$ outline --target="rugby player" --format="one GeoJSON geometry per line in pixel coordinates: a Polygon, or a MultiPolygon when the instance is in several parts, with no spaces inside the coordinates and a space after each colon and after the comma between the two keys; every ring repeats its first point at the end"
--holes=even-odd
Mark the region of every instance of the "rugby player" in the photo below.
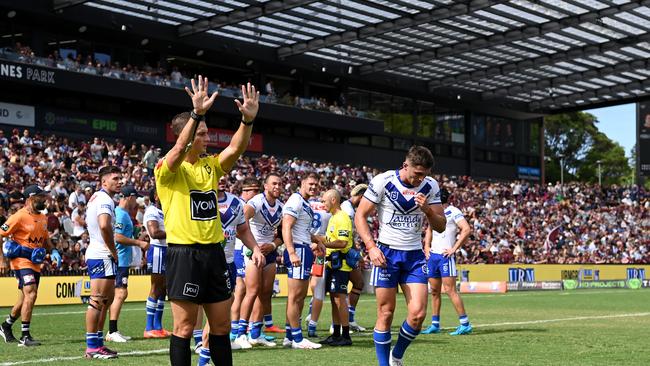
{"type": "Polygon", "coordinates": [[[91,293],[86,314],[86,339],[87,347],[85,353],[86,358],[106,359],[117,358],[117,353],[111,350],[103,345],[103,329],[107,312],[113,300],[115,289],[115,279],[117,271],[117,261],[118,255],[114,240],[115,208],[113,196],[120,192],[121,186],[121,170],[115,166],[108,166],[100,169],[98,173],[101,189],[93,194],[88,203],[86,219],[90,242],[86,252],[86,261],[90,279],[91,293]]]}
{"type": "Polygon", "coordinates": [[[261,334],[263,316],[265,309],[271,309],[271,299],[276,270],[277,247],[282,244],[282,240],[277,234],[277,229],[282,220],[283,205],[279,198],[282,192],[282,186],[281,177],[276,173],[269,173],[264,182],[264,192],[257,195],[250,199],[244,207],[245,216],[249,223],[251,230],[261,252],[265,257],[265,268],[259,269],[247,260],[245,273],[246,293],[241,305],[238,329],[238,335],[235,341],[242,349],[252,348],[252,343],[264,345],[268,341],[261,334]],[[246,329],[249,325],[251,319],[250,331],[251,341],[246,337],[246,329]]]}
{"type": "Polygon", "coordinates": [[[143,218],[143,223],[150,240],[150,246],[147,252],[147,268],[151,273],[151,286],[148,298],[146,304],[146,326],[143,334],[144,338],[165,338],[171,335],[170,331],[165,330],[162,323],[166,293],[165,274],[165,259],[167,248],[166,235],[163,212],[160,208],[160,201],[154,187],[149,194],[151,204],[145,210],[143,218]]]}
{"type": "MultiPolygon", "coordinates": [[[[312,276],[310,282],[310,286],[312,290],[312,298],[309,307],[309,314],[305,320],[308,326],[308,337],[317,337],[316,331],[318,321],[322,308],[326,290],[326,286],[325,275],[321,276],[312,276]]],[[[315,196],[309,199],[309,203],[314,213],[314,217],[311,229],[313,234],[321,237],[325,237],[327,230],[327,226],[332,215],[327,209],[321,198],[315,196]]]]}
{"type": "Polygon", "coordinates": [[[439,232],[444,232],[446,221],[440,200],[439,184],[429,176],[434,162],[431,152],[426,147],[414,146],[409,150],[401,169],[388,171],[374,177],[364,195],[355,215],[355,226],[366,247],[369,257],[373,264],[371,284],[375,287],[377,306],[377,319],[373,335],[379,366],[401,365],[404,352],[420,331],[426,313],[427,297],[426,259],[423,250],[422,242],[423,218],[428,219],[430,227],[439,232]],[[398,283],[404,292],[407,308],[407,319],[402,323],[395,347],[391,351],[391,326],[395,309],[397,289],[398,283]],[[367,220],[368,216],[377,208],[380,226],[378,242],[373,239],[367,220]]]}
{"type": "Polygon", "coordinates": [[[309,173],[302,178],[299,192],[293,193],[283,207],[282,233],[286,247],[284,254],[284,262],[288,269],[288,293],[286,317],[286,336],[283,342],[283,346],[290,346],[296,349],[319,349],[322,345],[314,343],[303,337],[300,321],[300,317],[307,292],[312,265],[315,257],[325,256],[325,248],[316,236],[312,235],[310,230],[314,217],[313,211],[309,205],[308,199],[316,194],[318,182],[318,176],[314,173],[309,173]]]}
{"type": "Polygon", "coordinates": [[[421,333],[425,334],[440,333],[441,288],[443,284],[458,315],[460,324],[450,335],[464,335],[472,332],[472,327],[467,316],[462,299],[456,290],[456,284],[457,272],[455,260],[455,254],[468,240],[471,233],[471,227],[459,209],[448,203],[450,193],[443,188],[440,196],[447,222],[445,231],[441,233],[433,232],[428,228],[425,235],[425,254],[428,258],[428,274],[432,298],[432,315],[431,326],[421,333]]]}

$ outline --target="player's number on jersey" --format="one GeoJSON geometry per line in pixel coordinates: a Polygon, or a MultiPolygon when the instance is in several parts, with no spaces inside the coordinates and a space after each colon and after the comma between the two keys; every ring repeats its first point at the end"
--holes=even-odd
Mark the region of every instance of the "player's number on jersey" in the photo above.
{"type": "Polygon", "coordinates": [[[311,225],[312,229],[317,230],[321,227],[322,224],[321,219],[321,214],[319,213],[314,213],[313,219],[311,225]]]}

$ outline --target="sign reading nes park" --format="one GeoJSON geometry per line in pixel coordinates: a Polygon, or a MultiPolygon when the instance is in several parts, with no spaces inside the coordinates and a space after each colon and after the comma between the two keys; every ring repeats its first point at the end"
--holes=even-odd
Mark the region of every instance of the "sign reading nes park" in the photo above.
{"type": "Polygon", "coordinates": [[[17,64],[5,62],[0,62],[0,77],[4,78],[24,80],[47,84],[55,84],[56,82],[55,77],[56,71],[30,65],[17,64]]]}

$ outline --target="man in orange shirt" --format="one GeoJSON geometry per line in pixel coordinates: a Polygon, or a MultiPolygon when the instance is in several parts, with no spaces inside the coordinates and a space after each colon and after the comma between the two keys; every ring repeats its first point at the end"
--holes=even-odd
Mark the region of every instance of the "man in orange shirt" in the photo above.
{"type": "MultiPolygon", "coordinates": [[[[22,333],[18,346],[36,346],[41,344],[32,338],[29,330],[33,307],[35,303],[40,276],[41,264],[45,253],[42,248],[48,249],[52,248],[47,229],[47,218],[42,212],[49,194],[36,185],[30,185],[22,192],[26,199],[25,206],[9,218],[0,228],[0,236],[10,238],[5,244],[5,250],[13,245],[14,253],[19,252],[21,254],[12,254],[10,261],[11,269],[15,272],[18,282],[18,287],[22,292],[20,297],[12,309],[9,316],[0,327],[0,335],[8,342],[16,341],[11,328],[12,324],[20,317],[22,321],[22,333]]],[[[6,261],[0,253],[0,273],[4,273],[6,269],[6,261]]]]}

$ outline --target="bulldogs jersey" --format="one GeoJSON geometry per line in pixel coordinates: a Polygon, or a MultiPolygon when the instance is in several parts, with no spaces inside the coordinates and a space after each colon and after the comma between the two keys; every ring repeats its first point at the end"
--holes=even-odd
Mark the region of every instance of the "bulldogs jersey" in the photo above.
{"type": "Polygon", "coordinates": [[[278,199],[272,207],[268,202],[264,194],[265,193],[260,193],[249,200],[246,204],[252,207],[255,211],[255,213],[249,221],[251,231],[258,245],[266,243],[271,243],[275,237],[277,227],[281,224],[283,208],[283,204],[278,199]]]}
{"type": "MultiPolygon", "coordinates": [[[[150,237],[151,235],[148,229],[147,223],[150,221],[156,221],[160,230],[165,231],[164,220],[163,213],[161,209],[152,204],[145,209],[143,221],[146,230],[150,237]]],[[[166,239],[156,239],[150,238],[150,244],[156,246],[167,246],[166,239]]]]}
{"type": "Polygon", "coordinates": [[[314,213],[308,202],[298,193],[293,193],[283,207],[284,210],[283,214],[293,216],[296,220],[296,221],[292,228],[293,243],[301,244],[311,244],[311,229],[314,218],[314,213]]]}
{"type": "Polygon", "coordinates": [[[108,214],[111,218],[112,226],[115,226],[115,203],[109,194],[102,189],[102,190],[95,192],[89,201],[87,209],[86,220],[90,241],[86,254],[86,259],[108,259],[111,254],[102,236],[98,218],[102,214],[108,214]]]}
{"type": "Polygon", "coordinates": [[[432,239],[430,253],[443,254],[444,249],[453,247],[456,241],[458,230],[457,223],[465,218],[462,213],[458,208],[450,205],[444,211],[447,221],[445,232],[439,233],[432,229],[432,239]]]}
{"type": "Polygon", "coordinates": [[[314,218],[312,222],[311,229],[311,233],[315,235],[324,236],[326,235],[328,225],[329,221],[332,216],[327,210],[324,204],[317,199],[311,200],[310,198],[309,203],[314,213],[314,218]]]}
{"type": "Polygon", "coordinates": [[[244,202],[231,193],[225,192],[225,197],[218,200],[218,206],[224,234],[225,242],[224,250],[227,263],[231,263],[234,262],[234,253],[237,231],[237,227],[245,223],[245,218],[243,208],[244,202]]]}
{"type": "Polygon", "coordinates": [[[395,249],[404,250],[416,250],[422,248],[421,238],[423,221],[426,217],[416,204],[415,197],[418,193],[425,195],[427,204],[440,204],[440,193],[438,183],[432,177],[426,177],[419,186],[415,187],[405,184],[399,179],[399,170],[394,170],[380,174],[373,178],[363,197],[376,204],[380,224],[379,235],[379,242],[386,244],[395,249]]]}

